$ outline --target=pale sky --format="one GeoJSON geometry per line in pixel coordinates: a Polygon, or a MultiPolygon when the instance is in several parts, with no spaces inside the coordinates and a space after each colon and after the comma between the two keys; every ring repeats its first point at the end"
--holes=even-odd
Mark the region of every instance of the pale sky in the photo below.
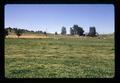
{"type": "Polygon", "coordinates": [[[39,30],[46,31],[47,29],[47,32],[54,33],[56,32],[61,33],[61,30],[62,26],[66,27],[67,31],[68,35],[71,27],[75,24],[76,24],[84,29],[85,32],[89,32],[89,27],[94,26],[96,27],[96,31],[101,34],[102,33],[113,33],[115,28],[114,26],[115,26],[114,6],[111,4],[9,4],[5,5],[5,27],[8,27],[26,29],[35,31],[39,30]]]}

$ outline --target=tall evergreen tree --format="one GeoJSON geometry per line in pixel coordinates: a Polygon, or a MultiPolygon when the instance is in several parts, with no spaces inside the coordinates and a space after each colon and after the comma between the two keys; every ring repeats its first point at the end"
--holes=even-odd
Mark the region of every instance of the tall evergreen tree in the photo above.
{"type": "Polygon", "coordinates": [[[96,28],[94,27],[90,27],[89,31],[88,36],[92,36],[92,37],[96,36],[97,32],[96,33],[96,28]]]}
{"type": "Polygon", "coordinates": [[[61,32],[62,35],[66,35],[67,31],[66,32],[66,27],[62,27],[61,32]]]}

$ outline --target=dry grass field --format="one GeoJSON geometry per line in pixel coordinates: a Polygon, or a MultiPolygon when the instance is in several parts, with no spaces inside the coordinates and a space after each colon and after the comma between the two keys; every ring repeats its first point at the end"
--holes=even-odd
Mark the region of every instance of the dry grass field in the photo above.
{"type": "Polygon", "coordinates": [[[5,40],[5,77],[8,78],[112,78],[114,77],[115,69],[115,64],[114,45],[114,40],[113,36],[107,36],[103,38],[99,38],[95,37],[96,38],[82,37],[78,38],[77,36],[76,38],[70,37],[63,37],[54,36],[52,39],[50,36],[46,36],[49,38],[46,38],[42,36],[36,35],[38,36],[32,35],[24,35],[19,37],[21,38],[16,38],[16,36],[10,35],[5,40]]]}

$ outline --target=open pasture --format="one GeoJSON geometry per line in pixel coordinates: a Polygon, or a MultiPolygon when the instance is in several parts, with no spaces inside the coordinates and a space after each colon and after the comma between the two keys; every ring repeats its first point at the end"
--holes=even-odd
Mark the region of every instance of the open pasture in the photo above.
{"type": "Polygon", "coordinates": [[[5,40],[5,77],[10,78],[112,78],[114,77],[115,69],[115,64],[114,45],[114,39],[110,37],[111,38],[105,38],[101,39],[95,38],[82,38],[84,39],[78,38],[67,38],[56,39],[54,38],[7,38],[5,40]]]}

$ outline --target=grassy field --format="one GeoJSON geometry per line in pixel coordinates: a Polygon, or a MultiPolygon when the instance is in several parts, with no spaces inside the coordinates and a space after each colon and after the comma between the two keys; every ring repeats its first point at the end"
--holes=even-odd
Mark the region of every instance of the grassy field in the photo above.
{"type": "Polygon", "coordinates": [[[44,39],[40,38],[32,38],[28,39],[16,38],[6,38],[5,41],[5,77],[8,78],[112,78],[114,77],[115,69],[114,70],[115,66],[114,43],[114,39],[110,37],[110,38],[99,39],[97,38],[87,38],[67,39],[65,38],[57,40],[57,39],[48,38],[44,39]]]}

